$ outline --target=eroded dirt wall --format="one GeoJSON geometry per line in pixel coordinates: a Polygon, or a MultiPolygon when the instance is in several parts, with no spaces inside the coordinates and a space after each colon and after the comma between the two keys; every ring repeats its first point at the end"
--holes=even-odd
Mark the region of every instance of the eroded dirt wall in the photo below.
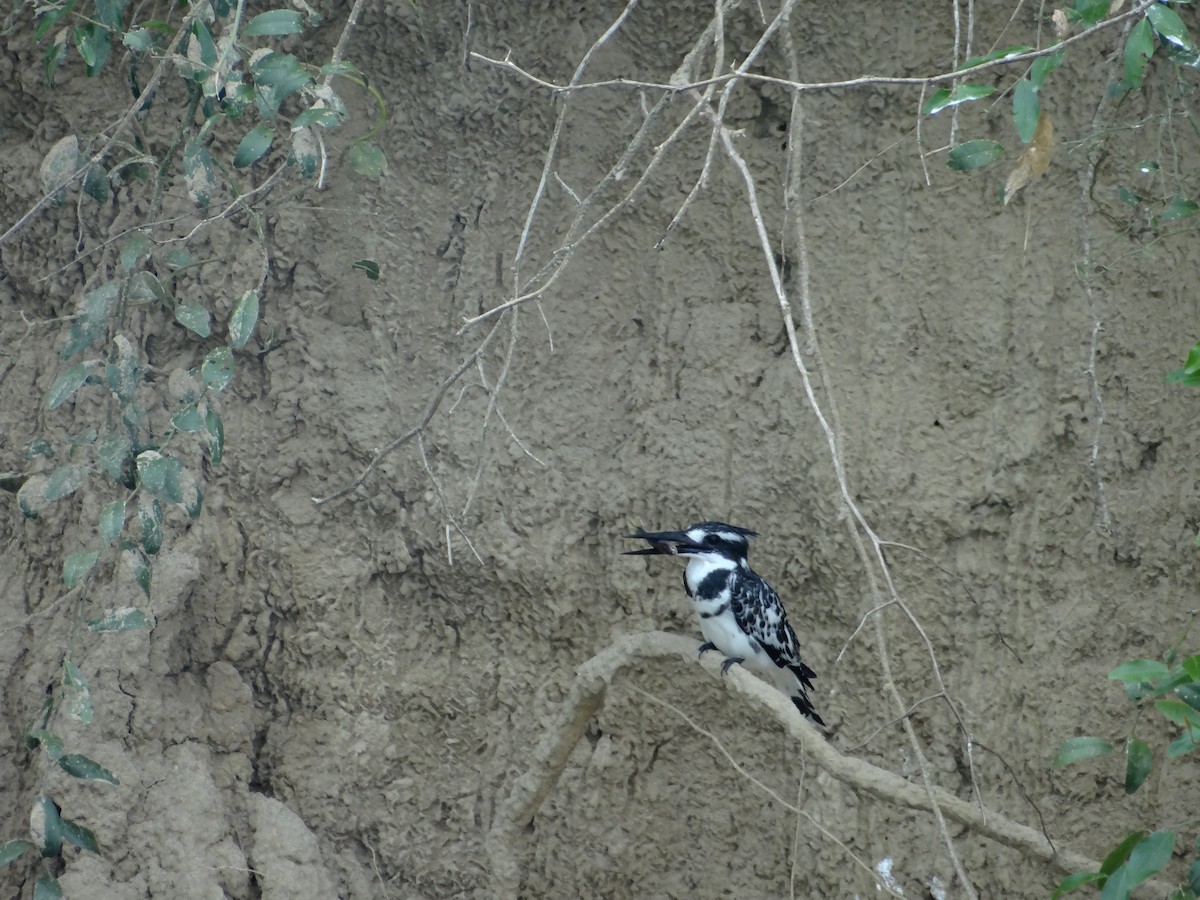
{"type": "MultiPolygon", "coordinates": [[[[81,637],[71,600],[60,601],[62,555],[86,543],[102,494],[81,492],[32,521],[9,499],[3,558],[1,839],[25,835],[32,798],[48,787],[103,839],[104,856],[71,854],[62,881],[69,897],[493,897],[484,835],[550,721],[580,664],[615,638],[653,628],[696,635],[675,560],[627,558],[621,534],[722,518],[759,531],[753,565],[780,590],[817,674],[814,698],[842,750],[915,780],[920,773],[884,685],[873,627],[855,630],[878,601],[851,539],[823,430],[806,399],[749,210],[742,179],[718,152],[704,188],[669,235],[664,233],[704,166],[711,127],[694,123],[611,222],[577,246],[538,304],[504,319],[472,370],[449,389],[421,439],[393,451],[350,497],[316,507],[422,417],[440,385],[489,333],[493,320],[459,333],[466,318],[511,297],[514,253],[526,279],[550,261],[580,201],[625,150],[660,93],[627,87],[554,96],[517,74],[463,55],[469,49],[565,84],[589,47],[620,13],[618,4],[368,4],[346,52],[387,98],[387,171],[377,182],[336,171],[328,189],[272,204],[270,271],[262,317],[281,339],[243,356],[224,400],[225,461],[204,471],[204,515],[172,520],[149,602],[157,626],[150,632],[81,637]],[[65,647],[93,686],[96,722],[64,734],[120,777],[121,785],[78,784],[20,747],[22,732],[57,678],[65,647]],[[557,114],[566,104],[556,162],[527,241],[521,246],[557,114]],[[352,264],[380,261],[378,282],[352,264]]],[[[1175,771],[1124,800],[1112,765],[1051,771],[1049,761],[1064,738],[1125,733],[1130,707],[1104,677],[1120,660],[1156,656],[1186,629],[1194,609],[1196,395],[1163,382],[1197,336],[1193,238],[1151,239],[1117,190],[1175,145],[1182,172],[1196,162],[1186,140],[1172,141],[1158,88],[1132,94],[1094,122],[1116,33],[1074,50],[1043,91],[1060,141],[1051,171],[1007,208],[999,201],[1018,144],[1005,100],[962,108],[958,137],[1000,139],[1009,163],[955,174],[930,152],[924,167],[914,135],[919,90],[878,85],[804,95],[802,131],[791,130],[791,98],[775,84],[743,85],[725,118],[751,171],[772,239],[785,241],[784,286],[799,306],[804,273],[783,209],[790,140],[802,136],[802,207],[815,332],[799,336],[852,496],[886,548],[891,575],[924,632],[973,740],[973,753],[944,705],[924,702],[911,717],[933,779],[1081,852],[1101,856],[1126,830],[1188,819],[1188,775],[1175,771]],[[1093,173],[1089,143],[1102,130],[1109,149],[1093,173]]],[[[930,817],[859,795],[812,766],[771,718],[749,711],[714,679],[673,661],[634,666],[614,683],[523,843],[523,897],[829,897],[875,894],[872,866],[889,859],[895,882],[918,897],[934,878],[962,895],[930,817]],[[720,749],[803,816],[770,799],[720,749]]],[[[59,368],[57,326],[42,324],[71,310],[92,270],[69,264],[79,239],[73,204],[45,211],[2,249],[4,472],[42,472],[25,447],[44,436],[58,442],[96,416],[100,401],[43,408],[59,368]]],[[[803,81],[828,81],[872,72],[917,76],[952,66],[953,23],[947,8],[798,4],[791,25],[803,81]]],[[[11,223],[38,197],[37,165],[64,132],[93,133],[110,120],[106,87],[66,68],[55,91],[45,87],[29,27],[17,27],[0,57],[0,222],[11,223]]],[[[645,4],[592,59],[586,78],[669,79],[711,18],[711,4],[645,4]]],[[[950,828],[981,897],[1045,897],[1061,874],[957,826],[950,828]]],[[[214,228],[195,251],[223,260],[225,277],[193,281],[191,300],[228,317],[237,287],[259,265],[236,226],[214,228]]],[[[900,694],[909,704],[937,692],[925,642],[896,607],[882,612],[900,694]]],[[[648,125],[646,142],[595,201],[597,214],[623,198],[693,105],[686,92],[648,125]]],[[[198,364],[208,346],[145,316],[139,350],[157,374],[198,364]]],[[[976,43],[1034,43],[1039,24],[1030,8],[980,10],[976,43]]],[[[741,60],[763,32],[754,8],[729,12],[724,42],[730,59],[741,60]]],[[[126,575],[103,589],[103,605],[146,604],[126,575]]],[[[949,112],[924,120],[921,148],[949,142],[949,112]]],[[[8,892],[30,896],[29,866],[0,871],[8,892]]],[[[751,71],[788,76],[782,40],[751,71]]],[[[332,8],[314,46],[329,47],[347,7],[332,8]]],[[[111,228],[137,221],[136,200],[119,196],[111,228]]]]}

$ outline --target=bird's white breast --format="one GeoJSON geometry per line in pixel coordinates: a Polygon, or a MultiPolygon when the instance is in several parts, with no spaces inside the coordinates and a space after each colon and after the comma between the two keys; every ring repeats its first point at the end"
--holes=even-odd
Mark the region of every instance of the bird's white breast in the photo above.
{"type": "Polygon", "coordinates": [[[726,657],[744,659],[750,666],[761,667],[764,662],[770,665],[770,661],[756,643],[750,639],[738,625],[731,607],[731,594],[727,586],[720,593],[710,597],[702,597],[699,592],[700,586],[708,576],[716,572],[724,574],[737,568],[737,563],[719,556],[713,557],[697,556],[689,560],[685,573],[688,589],[697,612],[701,631],[706,640],[712,643],[726,657]]]}

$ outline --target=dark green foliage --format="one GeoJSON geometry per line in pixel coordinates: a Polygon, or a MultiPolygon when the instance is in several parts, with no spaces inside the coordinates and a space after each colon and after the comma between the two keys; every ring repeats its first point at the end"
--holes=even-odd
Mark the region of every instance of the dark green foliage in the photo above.
{"type": "MultiPolygon", "coordinates": [[[[1194,750],[1200,728],[1200,653],[1180,660],[1173,649],[1162,660],[1136,659],[1125,662],[1110,672],[1109,679],[1125,684],[1127,696],[1142,710],[1153,709],[1162,715],[1167,725],[1182,728],[1184,736],[1169,743],[1167,757],[1172,758],[1194,750]]],[[[1052,896],[1056,898],[1086,884],[1094,883],[1101,888],[1100,900],[1127,900],[1138,886],[1158,873],[1171,858],[1178,837],[1173,829],[1153,832],[1138,831],[1128,835],[1110,851],[1098,871],[1076,873],[1063,880],[1052,896]]],[[[1132,734],[1126,740],[1124,788],[1126,794],[1133,794],[1141,788],[1152,771],[1154,753],[1149,742],[1132,734]]],[[[1077,737],[1065,741],[1054,764],[1057,768],[1106,755],[1113,749],[1109,741],[1093,737],[1077,737]]],[[[1198,896],[1192,886],[1176,891],[1173,897],[1184,900],[1198,896]]],[[[1200,874],[1200,859],[1192,867],[1193,873],[1200,874]]]]}

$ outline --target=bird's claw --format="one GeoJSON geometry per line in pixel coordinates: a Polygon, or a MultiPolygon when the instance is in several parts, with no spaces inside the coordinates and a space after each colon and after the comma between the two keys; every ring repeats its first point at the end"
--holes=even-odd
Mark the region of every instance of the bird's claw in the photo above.
{"type": "Polygon", "coordinates": [[[706,651],[715,650],[718,648],[711,642],[705,642],[699,647],[698,654],[698,658],[701,658],[706,651]]]}
{"type": "Polygon", "coordinates": [[[744,658],[726,658],[722,664],[720,670],[722,675],[726,675],[728,670],[732,665],[744,663],[744,658]]]}

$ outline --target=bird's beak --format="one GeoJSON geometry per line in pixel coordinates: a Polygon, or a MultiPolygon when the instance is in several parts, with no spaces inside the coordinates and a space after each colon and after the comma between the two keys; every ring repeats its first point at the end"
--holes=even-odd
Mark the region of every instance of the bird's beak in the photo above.
{"type": "Polygon", "coordinates": [[[640,531],[624,537],[635,539],[640,539],[648,542],[650,546],[639,550],[625,551],[624,555],[679,555],[681,551],[692,549],[691,540],[685,532],[679,531],[655,533],[640,531]]]}

